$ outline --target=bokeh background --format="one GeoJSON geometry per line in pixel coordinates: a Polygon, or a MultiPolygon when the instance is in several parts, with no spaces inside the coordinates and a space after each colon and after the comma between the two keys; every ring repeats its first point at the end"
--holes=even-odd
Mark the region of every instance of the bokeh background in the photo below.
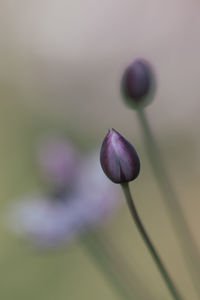
{"type": "MultiPolygon", "coordinates": [[[[199,56],[200,50],[199,19],[200,5],[198,1],[192,0],[154,0],[148,1],[110,0],[94,1],[67,0],[1,1],[0,20],[0,105],[0,207],[2,216],[7,205],[19,197],[41,187],[34,161],[36,139],[44,133],[57,130],[71,139],[84,152],[95,146],[99,147],[108,128],[116,128],[134,144],[141,158],[141,175],[131,186],[139,212],[172,276],[187,300],[196,299],[190,279],[185,269],[179,248],[156,182],[146,157],[135,112],[125,107],[121,99],[119,83],[124,67],[137,57],[144,57],[153,65],[157,75],[157,93],[154,101],[146,110],[157,137],[170,174],[194,237],[200,247],[199,224],[200,205],[199,201],[200,151],[199,133],[200,93],[199,89],[200,67],[199,56]]],[[[84,247],[81,239],[54,251],[40,252],[34,251],[23,241],[14,237],[1,221],[0,248],[0,297],[5,300],[20,299],[54,300],[105,299],[115,300],[120,298],[91,256],[84,247]]],[[[130,267],[132,272],[129,277],[133,290],[133,299],[141,300],[137,290],[142,289],[146,299],[162,300],[171,298],[163,282],[131,220],[125,204],[120,211],[102,226],[101,230],[110,250],[110,242],[119,255],[119,262],[130,267]]]]}

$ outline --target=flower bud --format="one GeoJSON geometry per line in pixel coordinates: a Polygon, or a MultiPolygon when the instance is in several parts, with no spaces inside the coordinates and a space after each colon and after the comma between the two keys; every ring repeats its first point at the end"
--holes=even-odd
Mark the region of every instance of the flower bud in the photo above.
{"type": "Polygon", "coordinates": [[[155,91],[155,82],[154,73],[149,63],[143,59],[137,59],[127,67],[125,71],[122,79],[121,88],[124,99],[127,105],[135,109],[146,106],[150,103],[153,98],[155,91]]]}
{"type": "Polygon", "coordinates": [[[118,132],[112,128],[108,133],[104,139],[101,149],[100,156],[100,160],[102,168],[104,172],[109,178],[111,180],[116,183],[121,183],[128,182],[134,180],[138,176],[140,169],[140,161],[136,151],[132,145],[118,132]]]}

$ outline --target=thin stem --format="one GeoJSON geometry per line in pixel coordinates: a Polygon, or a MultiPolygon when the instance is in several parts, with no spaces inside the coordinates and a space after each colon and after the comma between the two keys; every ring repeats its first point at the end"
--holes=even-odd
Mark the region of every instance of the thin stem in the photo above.
{"type": "Polygon", "coordinates": [[[194,239],[191,233],[184,215],[182,208],[179,203],[176,193],[170,180],[163,162],[160,152],[148,121],[144,110],[142,109],[137,111],[138,118],[142,129],[143,138],[152,168],[159,185],[159,187],[163,195],[168,212],[170,218],[179,241],[184,258],[191,275],[193,282],[194,287],[199,297],[200,297],[200,286],[199,282],[200,274],[199,251],[194,239]]]}
{"type": "Polygon", "coordinates": [[[131,214],[136,225],[148,249],[164,280],[174,300],[181,300],[182,298],[177,290],[170,277],[155,248],[146,231],[142,223],[138,214],[133,200],[130,191],[128,183],[123,183],[122,186],[123,191],[131,214]]]}
{"type": "Polygon", "coordinates": [[[122,299],[129,300],[133,300],[133,297],[127,289],[122,283],[119,277],[116,273],[112,268],[109,260],[106,258],[105,251],[102,254],[102,249],[99,245],[97,238],[91,237],[93,236],[88,235],[84,240],[84,244],[83,244],[90,255],[101,270],[107,278],[107,279],[111,285],[117,293],[118,296],[122,299]]]}

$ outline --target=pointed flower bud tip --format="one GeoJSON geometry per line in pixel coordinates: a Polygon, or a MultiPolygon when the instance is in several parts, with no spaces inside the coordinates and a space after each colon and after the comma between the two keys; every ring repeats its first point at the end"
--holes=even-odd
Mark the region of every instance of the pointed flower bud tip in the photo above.
{"type": "Polygon", "coordinates": [[[103,171],[107,175],[109,179],[116,183],[121,183],[128,182],[134,180],[138,176],[140,169],[140,161],[137,153],[133,146],[123,137],[120,133],[113,129],[111,129],[106,136],[102,144],[100,155],[100,160],[103,171]]]}
{"type": "Polygon", "coordinates": [[[146,60],[142,59],[137,59],[127,67],[123,75],[121,85],[121,90],[124,97],[125,103],[132,108],[136,109],[148,105],[152,100],[155,93],[155,78],[153,70],[150,64],[146,60]]]}

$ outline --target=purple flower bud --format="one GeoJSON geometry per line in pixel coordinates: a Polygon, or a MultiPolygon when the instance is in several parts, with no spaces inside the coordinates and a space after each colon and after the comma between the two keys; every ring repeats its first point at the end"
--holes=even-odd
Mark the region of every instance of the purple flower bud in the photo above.
{"type": "Polygon", "coordinates": [[[127,67],[124,73],[122,80],[121,87],[122,93],[124,96],[126,104],[132,107],[133,108],[138,108],[142,106],[142,107],[148,105],[149,103],[153,98],[155,90],[155,82],[154,73],[149,63],[143,59],[137,59],[127,67]]]}
{"type": "Polygon", "coordinates": [[[138,176],[140,169],[140,161],[136,151],[132,145],[118,132],[112,128],[108,133],[104,139],[101,149],[100,158],[101,165],[104,172],[113,182],[118,183],[128,182],[134,180],[138,176]]]}

